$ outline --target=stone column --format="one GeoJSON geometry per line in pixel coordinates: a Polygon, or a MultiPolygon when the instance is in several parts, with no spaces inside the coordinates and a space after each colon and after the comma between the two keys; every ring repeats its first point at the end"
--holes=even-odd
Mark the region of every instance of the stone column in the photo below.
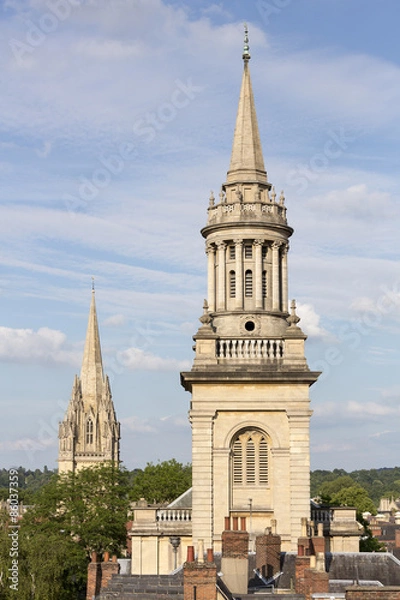
{"type": "Polygon", "coordinates": [[[215,247],[211,244],[207,244],[206,248],[206,252],[208,259],[208,304],[210,312],[214,312],[216,303],[215,302],[215,247]]]}
{"type": "Polygon", "coordinates": [[[226,262],[225,258],[226,248],[226,242],[217,242],[218,254],[218,283],[217,304],[216,309],[224,311],[226,308],[226,262]]]}
{"type": "Polygon", "coordinates": [[[212,547],[213,543],[213,465],[213,432],[215,412],[211,411],[200,411],[192,410],[190,413],[190,419],[192,427],[192,463],[193,479],[192,502],[192,538],[194,543],[197,544],[199,540],[204,540],[206,547],[212,547]]]}
{"type": "Polygon", "coordinates": [[[262,279],[262,250],[263,240],[255,240],[254,244],[255,248],[255,303],[256,309],[263,309],[262,279]]]}
{"type": "Polygon", "coordinates": [[[280,280],[279,257],[279,250],[281,242],[277,241],[272,244],[272,311],[280,311],[280,280]]]}
{"type": "Polygon", "coordinates": [[[244,292],[243,287],[243,240],[239,239],[234,241],[235,245],[236,274],[236,309],[243,309],[243,296],[244,292]]]}
{"type": "Polygon", "coordinates": [[[282,312],[288,312],[288,279],[287,258],[289,248],[289,244],[284,244],[282,251],[282,312]]]}

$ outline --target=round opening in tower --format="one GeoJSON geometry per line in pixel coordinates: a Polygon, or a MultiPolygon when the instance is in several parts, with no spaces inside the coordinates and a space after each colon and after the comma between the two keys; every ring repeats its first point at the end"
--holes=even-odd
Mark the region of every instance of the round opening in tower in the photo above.
{"type": "Polygon", "coordinates": [[[255,327],[255,323],[252,321],[248,321],[245,323],[245,327],[246,331],[250,331],[248,332],[254,331],[255,327]]]}

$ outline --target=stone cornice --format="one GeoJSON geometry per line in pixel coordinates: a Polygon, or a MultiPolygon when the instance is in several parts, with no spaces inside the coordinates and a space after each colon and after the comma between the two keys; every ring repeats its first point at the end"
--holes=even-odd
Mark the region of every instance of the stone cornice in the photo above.
{"type": "Polygon", "coordinates": [[[275,365],[274,370],[259,369],[251,369],[251,367],[240,367],[236,366],[231,369],[225,367],[211,366],[205,370],[201,369],[187,372],[181,372],[181,383],[187,392],[192,390],[192,384],[208,384],[219,383],[228,385],[239,383],[266,383],[307,384],[311,386],[318,378],[321,373],[313,371],[293,371],[285,370],[277,371],[275,365]]]}

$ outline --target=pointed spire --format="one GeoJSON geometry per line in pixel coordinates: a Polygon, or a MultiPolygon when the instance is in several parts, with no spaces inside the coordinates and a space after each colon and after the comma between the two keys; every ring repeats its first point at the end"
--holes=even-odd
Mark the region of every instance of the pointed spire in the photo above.
{"type": "Polygon", "coordinates": [[[80,380],[81,378],[81,384],[82,394],[85,404],[95,405],[100,401],[102,394],[104,380],[100,341],[97,317],[95,301],[95,293],[93,279],[92,281],[92,295],[83,357],[80,380]]]}
{"type": "Polygon", "coordinates": [[[238,181],[250,181],[254,182],[267,183],[267,175],[265,169],[258,126],[249,68],[248,64],[250,59],[248,32],[247,26],[245,24],[245,33],[243,54],[244,68],[237,115],[230,165],[227,177],[227,183],[234,183],[238,181]]]}

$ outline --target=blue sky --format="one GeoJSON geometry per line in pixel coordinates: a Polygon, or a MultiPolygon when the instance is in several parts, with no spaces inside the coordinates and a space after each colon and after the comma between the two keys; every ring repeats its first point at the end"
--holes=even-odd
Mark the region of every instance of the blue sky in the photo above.
{"type": "Polygon", "coordinates": [[[173,457],[190,462],[189,395],[179,387],[179,372],[192,362],[192,334],[197,330],[206,288],[206,263],[200,230],[205,224],[209,193],[219,189],[228,168],[242,69],[243,21],[249,23],[252,79],[266,166],[270,181],[286,193],[289,224],[295,229],[289,257],[290,296],[296,298],[308,338],[306,351],[310,367],[324,372],[312,389],[311,467],[354,469],[397,465],[400,446],[400,334],[399,203],[400,76],[399,7],[396,1],[326,0],[205,1],[117,0],[7,0],[0,2],[0,335],[1,418],[0,423],[0,466],[56,467],[58,423],[67,405],[75,372],[79,372],[90,300],[91,276],[95,277],[103,355],[122,429],[122,460],[130,468],[173,457]]]}

